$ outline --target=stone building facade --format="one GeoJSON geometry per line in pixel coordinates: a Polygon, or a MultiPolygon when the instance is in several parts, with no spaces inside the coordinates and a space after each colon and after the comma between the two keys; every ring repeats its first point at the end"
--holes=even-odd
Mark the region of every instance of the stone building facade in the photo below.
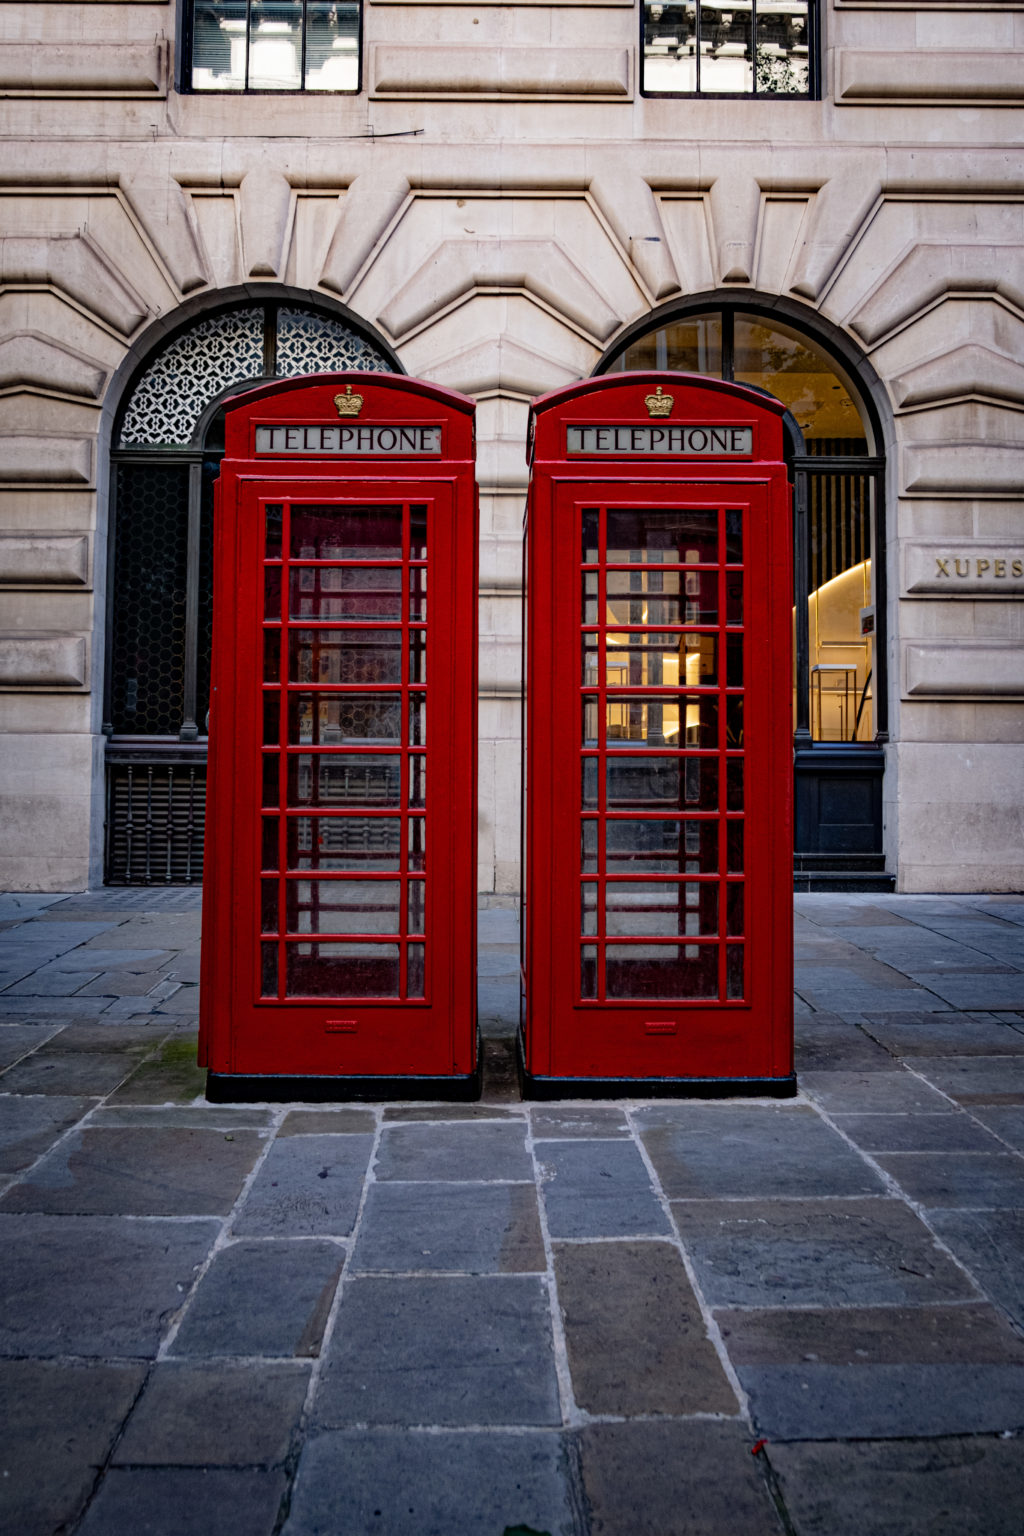
{"type": "MultiPolygon", "coordinates": [[[[115,857],[117,801],[132,766],[136,848],[171,769],[193,822],[202,778],[204,599],[200,480],[215,470],[217,405],[245,379],[355,365],[397,369],[475,396],[481,500],[480,890],[503,896],[518,886],[520,546],[528,403],[535,394],[631,361],[729,371],[770,388],[801,340],[862,423],[847,435],[871,480],[870,544],[834,568],[858,571],[860,631],[824,641],[824,582],[812,590],[808,750],[822,749],[804,776],[827,823],[827,760],[857,780],[857,751],[872,764],[878,842],[862,871],[890,874],[903,891],[1024,887],[1024,510],[1020,501],[1024,410],[1024,5],[1002,0],[821,0],[820,9],[761,0],[752,47],[749,2],[709,7],[697,41],[694,6],[551,0],[364,0],[363,6],[176,5],[143,0],[31,1],[0,6],[4,177],[0,250],[0,691],[0,881],[6,889],[73,890],[101,882],[115,857]],[[143,721],[117,639],[166,601],[181,608],[168,708],[143,721]],[[160,534],[177,517],[183,581],[145,596],[147,517],[160,534]],[[290,27],[307,26],[302,57],[312,71],[315,9],[330,42],[312,74],[279,62],[290,27]],[[762,361],[742,375],[740,335],[761,336],[762,361]],[[699,362],[707,335],[719,337],[718,362],[699,362]]],[[[806,868],[829,871],[827,838],[810,847],[806,868]]],[[[837,451],[824,415],[818,452],[837,451]]],[[[801,395],[781,390],[801,428],[801,395]]],[[[161,852],[144,878],[172,874],[161,852]]]]}

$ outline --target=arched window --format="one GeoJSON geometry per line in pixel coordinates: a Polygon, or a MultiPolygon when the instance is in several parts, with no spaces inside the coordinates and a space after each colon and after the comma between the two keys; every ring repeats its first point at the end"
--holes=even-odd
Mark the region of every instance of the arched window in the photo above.
{"type": "Polygon", "coordinates": [[[402,371],[393,353],[344,315],[288,298],[249,299],[200,315],[176,329],[134,370],[114,422],[108,555],[108,611],[104,732],[107,738],[106,880],[110,883],[190,883],[200,879],[212,612],[212,488],[223,452],[223,404],[238,390],[271,378],[350,369],[402,371]]]}
{"type": "Polygon", "coordinates": [[[881,836],[881,746],[888,738],[885,649],[883,458],[878,454],[879,430],[866,392],[856,377],[857,365],[788,317],[738,304],[694,307],[655,324],[638,327],[617,345],[598,371],[666,368],[733,380],[763,389],[788,406],[788,452],[794,488],[795,571],[793,717],[797,777],[797,873],[872,877],[884,869],[881,836]]]}

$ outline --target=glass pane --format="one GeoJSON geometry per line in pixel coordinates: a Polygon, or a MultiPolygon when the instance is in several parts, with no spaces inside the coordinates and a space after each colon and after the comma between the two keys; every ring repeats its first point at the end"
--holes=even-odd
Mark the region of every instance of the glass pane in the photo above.
{"type": "Polygon", "coordinates": [[[698,564],[718,562],[718,515],[716,511],[665,509],[611,510],[607,511],[607,562],[698,564]]]}
{"type": "Polygon", "coordinates": [[[409,806],[415,808],[425,807],[426,780],[427,765],[425,756],[420,754],[409,754],[409,806]]]}
{"type": "Polygon", "coordinates": [[[709,936],[718,933],[718,882],[622,882],[609,880],[606,885],[605,931],[609,936],[624,937],[631,936],[672,937],[679,935],[709,936]]]}
{"type": "Polygon", "coordinates": [[[411,817],[408,822],[408,869],[415,871],[425,870],[425,838],[426,826],[424,817],[411,817]]]}
{"type": "MultiPolygon", "coordinates": [[[[707,686],[716,683],[716,660],[717,638],[714,634],[701,635],[653,631],[649,632],[607,632],[606,637],[606,686],[707,686]]],[[[584,635],[584,683],[594,685],[600,683],[599,670],[600,637],[596,635],[584,635]]]]}
{"type": "Polygon", "coordinates": [[[418,566],[409,568],[410,597],[409,602],[409,619],[414,622],[425,622],[427,618],[427,568],[418,566]]]}
{"type": "Polygon", "coordinates": [[[427,507],[422,505],[410,506],[410,558],[414,560],[425,559],[427,555],[427,507]]]}
{"type": "Polygon", "coordinates": [[[729,626],[738,626],[744,623],[743,606],[743,587],[742,574],[738,571],[726,573],[726,604],[727,608],[726,621],[729,626]]]}
{"type": "Polygon", "coordinates": [[[597,758],[583,758],[582,791],[582,806],[588,809],[597,808],[598,802],[598,776],[599,764],[597,758]]]}
{"type": "Polygon", "coordinates": [[[264,693],[263,698],[263,743],[269,745],[280,743],[280,695],[276,693],[264,693]]]}
{"type": "Polygon", "coordinates": [[[425,746],[426,726],[426,700],[423,694],[409,694],[409,745],[419,747],[425,746]]]}
{"type": "Polygon", "coordinates": [[[597,509],[586,509],[583,513],[581,561],[585,564],[595,564],[599,558],[599,513],[597,509]]]}
{"type": "Polygon", "coordinates": [[[727,0],[715,0],[715,3],[700,3],[700,62],[699,91],[735,94],[750,94],[753,88],[753,74],[751,54],[751,9],[727,8],[727,0]]]}
{"type": "Polygon", "coordinates": [[[744,995],[744,962],[745,946],[739,945],[726,945],[726,971],[727,975],[726,998],[731,999],[741,999],[744,995]]]}
{"type": "Polygon", "coordinates": [[[744,869],[744,822],[740,820],[729,820],[727,824],[727,869],[729,873],[742,873],[744,869]]]}
{"type": "Polygon", "coordinates": [[[585,999],[595,999],[597,995],[597,946],[583,945],[581,949],[580,974],[580,996],[585,999]]]}
{"type": "Polygon", "coordinates": [[[637,873],[716,873],[718,868],[718,821],[638,820],[611,819],[606,822],[606,865],[608,872],[637,873]]]}
{"type": "Polygon", "coordinates": [[[725,515],[726,519],[726,562],[732,564],[743,563],[743,525],[742,512],[738,510],[728,510],[725,515]]]}
{"type": "Polygon", "coordinates": [[[277,870],[279,860],[279,817],[264,817],[262,824],[261,853],[261,868],[268,870],[277,870]]]}
{"type": "Polygon", "coordinates": [[[407,946],[407,986],[406,991],[409,998],[423,998],[425,994],[425,945],[413,943],[407,946]]]}
{"type": "Polygon", "coordinates": [[[289,741],[294,744],[324,745],[363,742],[367,744],[401,740],[401,695],[324,695],[313,693],[296,693],[289,696],[289,741]]]}
{"type": "MultiPolygon", "coordinates": [[[[666,6],[662,0],[644,0],[644,37],[642,71],[642,90],[648,93],[693,93],[696,89],[696,62],[695,13],[692,6],[666,6]]],[[[643,366],[664,366],[651,362],[643,366]]]]}
{"type": "Polygon", "coordinates": [[[291,514],[290,553],[292,559],[335,560],[400,560],[402,556],[402,506],[362,507],[324,505],[320,506],[293,506],[291,514]]]}
{"type": "Polygon", "coordinates": [[[194,11],[191,82],[193,90],[243,90],[245,83],[246,43],[246,0],[225,0],[221,3],[207,3],[203,0],[197,0],[194,11]]]}
{"type": "Polygon", "coordinates": [[[606,950],[606,996],[611,999],[705,999],[718,997],[718,948],[717,944],[691,945],[637,945],[607,945],[606,950]]]}
{"type": "Polygon", "coordinates": [[[588,624],[596,624],[598,620],[598,606],[599,576],[597,572],[589,571],[583,574],[583,591],[582,622],[588,624]]]}
{"type": "Polygon", "coordinates": [[[726,672],[726,686],[732,688],[740,688],[744,686],[743,665],[743,635],[729,635],[727,642],[726,653],[727,657],[726,672]]]}
{"type": "Polygon", "coordinates": [[[787,0],[785,6],[761,3],[757,12],[755,77],[757,94],[805,95],[809,92],[807,0],[787,0]]]}
{"type": "MultiPolygon", "coordinates": [[[[290,617],[345,620],[370,619],[398,621],[401,617],[401,596],[402,570],[396,567],[296,567],[290,573],[290,617]]],[[[267,573],[268,579],[279,571],[271,567],[267,573]]]]}
{"type": "Polygon", "coordinates": [[[290,636],[290,681],[304,683],[373,684],[397,684],[401,683],[401,631],[379,630],[314,630],[293,631],[290,636]]]}
{"type": "Polygon", "coordinates": [[[279,802],[279,758],[277,754],[268,754],[263,756],[262,785],[262,805],[267,806],[277,806],[279,802]]]}
{"type": "Polygon", "coordinates": [[[744,729],[743,725],[744,715],[744,700],[742,695],[737,696],[729,695],[726,700],[726,741],[727,749],[741,749],[744,744],[744,729]]]}
{"type": "Polygon", "coordinates": [[[396,934],[399,930],[401,885],[400,881],[314,880],[288,880],[286,887],[286,907],[288,931],[294,933],[369,933],[396,934]]]}
{"type": "Polygon", "coordinates": [[[742,759],[730,759],[727,764],[727,782],[726,801],[727,811],[742,811],[744,807],[744,764],[742,759]]]}
{"type": "Polygon", "coordinates": [[[744,886],[740,883],[729,883],[726,888],[727,914],[726,931],[729,936],[742,936],[744,932],[744,886]]]}
{"type": "Polygon", "coordinates": [[[607,572],[606,622],[614,625],[707,624],[718,622],[718,572],[700,572],[656,571],[642,568],[636,570],[607,572]]]}
{"type": "Polygon", "coordinates": [[[652,757],[646,760],[634,757],[607,759],[607,806],[610,811],[646,808],[664,810],[673,809],[716,810],[718,806],[718,764],[716,759],[652,757]]]}
{"type": "Polygon", "coordinates": [[[264,584],[264,619],[270,621],[279,621],[281,616],[281,567],[272,566],[265,569],[264,584]]]}
{"type": "Polygon", "coordinates": [[[346,3],[342,0],[307,0],[306,57],[305,88],[316,91],[357,91],[359,78],[358,33],[359,10],[358,3],[346,3]]]}
{"type": "Polygon", "coordinates": [[[281,635],[279,630],[265,630],[263,637],[264,669],[263,673],[264,681],[275,683],[280,682],[280,663],[281,635]]]}
{"type": "Polygon", "coordinates": [[[874,617],[871,545],[872,483],[857,473],[808,476],[810,539],[809,557],[811,594],[808,601],[811,729],[815,739],[834,741],[872,741],[874,734],[873,707],[874,617]]]}
{"type": "Polygon", "coordinates": [[[395,944],[298,943],[286,945],[286,995],[324,997],[397,997],[399,993],[399,946],[395,944]]]}
{"type": "Polygon", "coordinates": [[[265,933],[274,933],[278,931],[278,892],[279,888],[277,879],[267,879],[260,882],[261,892],[261,931],[265,933]]]}
{"type": "Polygon", "coordinates": [[[379,807],[400,805],[400,774],[401,760],[398,755],[358,754],[297,754],[288,756],[288,805],[359,806],[379,807]]]}
{"type": "MultiPolygon", "coordinates": [[[[702,748],[715,748],[717,743],[718,699],[716,695],[685,695],[663,696],[657,699],[616,695],[606,700],[606,740],[608,745],[626,742],[675,747],[684,745],[702,748]]],[[[597,703],[586,712],[587,745],[596,745],[597,703]]]]}
{"type": "Polygon", "coordinates": [[[790,327],[751,315],[735,315],[734,376],[737,381],[758,386],[782,401],[792,412],[808,442],[809,452],[816,451],[811,444],[823,440],[823,445],[817,451],[842,452],[844,448],[833,446],[838,439],[856,440],[860,451],[866,451],[865,430],[847,377],[824,349],[790,327]]]}
{"type": "Polygon", "coordinates": [[[304,870],[359,870],[363,869],[398,870],[400,866],[401,819],[397,817],[303,817],[288,818],[288,868],[304,870]]]}
{"type": "Polygon", "coordinates": [[[598,887],[596,883],[584,882],[581,887],[581,933],[588,936],[597,934],[597,919],[598,887]]]}
{"type": "Polygon", "coordinates": [[[278,992],[278,970],[277,965],[278,947],[276,943],[262,943],[260,947],[261,951],[261,996],[276,996],[278,992]]]}
{"type": "Polygon", "coordinates": [[[587,873],[596,873],[598,868],[598,825],[596,820],[589,819],[582,821],[581,838],[581,871],[587,873]]]}
{"type": "Polygon", "coordinates": [[[414,629],[409,632],[409,675],[407,681],[411,683],[422,683],[426,681],[426,651],[427,645],[426,630],[414,629]]]}
{"type": "MultiPolygon", "coordinates": [[[[632,342],[613,366],[613,371],[668,369],[721,377],[721,317],[717,314],[691,317],[653,331],[632,342]]],[[[687,24],[688,37],[693,38],[692,23],[687,24]]],[[[661,89],[648,81],[644,89],[661,89]]]]}
{"type": "Polygon", "coordinates": [[[282,554],[282,529],[283,509],[281,504],[265,506],[265,559],[280,559],[282,554]]]}
{"type": "Polygon", "coordinates": [[[421,880],[416,880],[408,882],[408,898],[407,931],[412,934],[422,934],[425,930],[425,882],[421,880]]]}
{"type": "Polygon", "coordinates": [[[302,5],[291,0],[251,0],[250,19],[248,80],[249,88],[257,91],[296,90],[301,86],[300,65],[302,34],[302,5]]]}

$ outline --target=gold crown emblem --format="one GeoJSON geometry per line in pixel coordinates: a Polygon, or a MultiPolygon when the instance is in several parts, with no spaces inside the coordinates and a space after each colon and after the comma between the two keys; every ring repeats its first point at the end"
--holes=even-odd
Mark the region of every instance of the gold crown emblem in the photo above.
{"type": "Polygon", "coordinates": [[[334,397],[334,402],[340,417],[353,417],[358,416],[364,403],[364,398],[362,394],[352,394],[352,385],[346,385],[345,394],[339,394],[334,397]]]}
{"type": "Polygon", "coordinates": [[[674,397],[663,394],[662,386],[658,385],[655,393],[645,397],[645,403],[651,417],[669,417],[674,404],[674,397]]]}

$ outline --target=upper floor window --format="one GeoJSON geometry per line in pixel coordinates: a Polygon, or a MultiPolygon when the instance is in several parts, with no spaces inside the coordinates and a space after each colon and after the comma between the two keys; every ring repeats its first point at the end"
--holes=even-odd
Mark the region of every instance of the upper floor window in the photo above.
{"type": "Polygon", "coordinates": [[[643,36],[641,92],[646,95],[809,98],[816,95],[816,0],[686,0],[682,3],[644,0],[642,15],[643,36]]]}
{"type": "Polygon", "coordinates": [[[192,91],[309,92],[357,92],[360,84],[360,0],[188,0],[187,85],[192,91]]]}

